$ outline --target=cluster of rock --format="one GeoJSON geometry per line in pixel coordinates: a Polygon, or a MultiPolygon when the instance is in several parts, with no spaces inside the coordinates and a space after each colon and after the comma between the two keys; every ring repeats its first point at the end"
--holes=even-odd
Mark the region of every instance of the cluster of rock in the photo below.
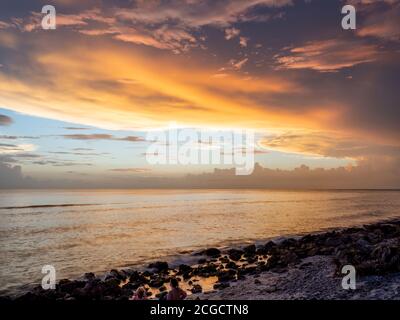
{"type": "Polygon", "coordinates": [[[355,228],[350,228],[317,234],[310,234],[297,239],[289,238],[279,242],[270,241],[263,245],[249,245],[242,248],[233,248],[222,252],[216,248],[210,248],[195,254],[200,256],[197,264],[191,266],[182,264],[176,268],[171,268],[167,262],[156,262],[149,265],[147,271],[141,271],[130,269],[118,271],[112,269],[104,278],[98,278],[92,273],[86,273],[82,280],[61,280],[55,290],[43,290],[40,286],[18,298],[20,300],[128,300],[139,286],[145,287],[149,297],[162,299],[167,291],[166,284],[174,277],[189,284],[191,293],[200,293],[203,289],[196,279],[214,277],[218,279],[214,285],[214,290],[220,290],[230,286],[231,282],[243,280],[248,274],[253,276],[267,271],[284,272],[291,265],[299,263],[304,258],[320,255],[332,256],[337,266],[337,274],[341,271],[343,265],[352,264],[360,275],[382,274],[400,271],[400,221],[391,221],[355,228]]]}

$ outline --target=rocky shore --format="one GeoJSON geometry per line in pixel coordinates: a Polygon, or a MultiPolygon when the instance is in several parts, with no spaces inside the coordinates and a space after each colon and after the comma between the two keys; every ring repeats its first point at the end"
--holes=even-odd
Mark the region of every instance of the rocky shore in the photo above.
{"type": "Polygon", "coordinates": [[[171,277],[175,277],[181,282],[181,287],[189,293],[189,299],[364,299],[400,299],[400,220],[397,220],[315,234],[310,234],[296,238],[288,238],[278,242],[270,241],[262,245],[251,245],[223,250],[216,248],[210,248],[194,253],[198,258],[198,263],[191,265],[182,264],[175,268],[162,261],[151,263],[146,270],[136,270],[132,269],[114,270],[100,277],[92,273],[86,273],[81,279],[75,280],[64,279],[59,281],[55,290],[43,290],[40,285],[29,292],[12,299],[20,301],[63,300],[128,300],[140,285],[146,289],[149,299],[162,299],[169,288],[168,284],[171,277]],[[357,290],[344,290],[341,285],[343,275],[341,271],[344,265],[353,265],[357,273],[357,290]]]}

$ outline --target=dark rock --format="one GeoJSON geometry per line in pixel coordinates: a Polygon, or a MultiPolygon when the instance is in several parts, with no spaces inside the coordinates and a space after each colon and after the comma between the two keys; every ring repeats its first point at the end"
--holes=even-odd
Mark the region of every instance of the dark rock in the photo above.
{"type": "Polygon", "coordinates": [[[205,277],[213,276],[216,275],[217,271],[217,268],[215,264],[213,263],[209,263],[206,265],[204,265],[197,268],[193,270],[193,273],[200,276],[205,277]]]}
{"type": "Polygon", "coordinates": [[[217,289],[221,290],[230,286],[231,285],[227,282],[223,282],[225,283],[217,283],[213,285],[213,287],[215,290],[219,290],[217,289]]]}
{"type": "Polygon", "coordinates": [[[202,258],[198,260],[198,264],[204,264],[208,261],[204,258],[202,258]]]}
{"type": "Polygon", "coordinates": [[[244,252],[242,250],[236,249],[231,249],[228,251],[228,255],[231,260],[235,261],[239,261],[241,258],[244,252]]]}
{"type": "Polygon", "coordinates": [[[154,296],[160,300],[165,300],[167,296],[168,292],[166,291],[162,292],[161,292],[155,295],[157,296],[154,296]]]}
{"type": "Polygon", "coordinates": [[[236,271],[229,269],[230,270],[222,271],[218,271],[217,275],[219,283],[220,282],[225,282],[230,281],[236,279],[236,271]]]}
{"type": "Polygon", "coordinates": [[[167,262],[157,261],[157,262],[149,264],[149,266],[147,266],[151,269],[155,269],[157,272],[161,272],[168,271],[169,267],[167,262]]]}
{"type": "Polygon", "coordinates": [[[254,283],[257,285],[260,285],[261,283],[261,281],[259,279],[255,279],[254,283]]]}
{"type": "Polygon", "coordinates": [[[67,279],[64,279],[60,280],[58,285],[57,286],[57,290],[61,292],[70,293],[77,289],[82,288],[86,285],[86,282],[84,281],[78,281],[76,280],[72,281],[67,279]]]}
{"type": "Polygon", "coordinates": [[[200,293],[202,292],[202,288],[199,284],[195,284],[191,289],[191,291],[193,294],[200,293]]]}
{"type": "Polygon", "coordinates": [[[226,266],[227,269],[237,269],[238,267],[235,263],[231,261],[232,262],[227,263],[226,266]]]}
{"type": "Polygon", "coordinates": [[[84,276],[84,280],[89,281],[91,281],[95,279],[96,277],[94,273],[92,272],[88,272],[90,273],[85,273],[84,276]]]}
{"type": "Polygon", "coordinates": [[[165,279],[161,278],[156,278],[158,279],[154,279],[150,281],[149,286],[155,288],[157,288],[162,287],[165,281],[165,279]]]}
{"type": "Polygon", "coordinates": [[[159,290],[161,292],[163,292],[167,290],[166,285],[165,287],[164,285],[160,287],[159,290]]]}
{"type": "Polygon", "coordinates": [[[250,245],[243,248],[244,254],[246,256],[251,256],[256,254],[256,247],[253,243],[253,245],[250,245]]]}
{"type": "Polygon", "coordinates": [[[193,269],[191,266],[183,264],[181,264],[178,269],[178,271],[179,269],[178,274],[190,273],[193,269]]]}
{"type": "Polygon", "coordinates": [[[144,275],[137,271],[136,271],[132,273],[129,279],[129,282],[136,284],[141,285],[147,284],[149,282],[147,278],[144,275]]]}
{"type": "Polygon", "coordinates": [[[219,249],[215,248],[209,248],[205,250],[204,254],[211,257],[216,257],[220,256],[221,253],[219,249]]]}
{"type": "Polygon", "coordinates": [[[218,260],[222,263],[228,263],[230,261],[228,257],[222,257],[218,260]]]}

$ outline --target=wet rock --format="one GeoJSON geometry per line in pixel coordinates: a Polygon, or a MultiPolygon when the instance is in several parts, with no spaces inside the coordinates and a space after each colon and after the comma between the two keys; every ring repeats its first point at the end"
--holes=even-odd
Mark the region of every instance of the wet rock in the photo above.
{"type": "Polygon", "coordinates": [[[165,300],[168,294],[168,292],[166,291],[162,292],[161,292],[155,295],[157,296],[154,296],[160,300],[165,300]]]}
{"type": "Polygon", "coordinates": [[[202,288],[199,284],[195,284],[191,289],[191,291],[193,294],[200,293],[202,292],[202,288]]]}
{"type": "Polygon", "coordinates": [[[149,264],[148,268],[156,270],[158,272],[163,272],[168,271],[169,267],[168,263],[166,262],[161,261],[157,261],[157,262],[149,264]]]}
{"type": "Polygon", "coordinates": [[[253,243],[253,245],[250,245],[243,248],[245,258],[247,256],[252,256],[256,254],[256,247],[253,243]]]}
{"type": "Polygon", "coordinates": [[[85,273],[83,277],[85,279],[83,280],[90,281],[91,281],[95,279],[96,277],[94,273],[92,272],[87,272],[89,273],[85,273]]]}
{"type": "Polygon", "coordinates": [[[106,275],[105,280],[112,279],[119,279],[117,280],[122,281],[126,280],[126,278],[125,274],[122,273],[115,269],[113,269],[106,275]]]}
{"type": "Polygon", "coordinates": [[[225,283],[217,283],[213,285],[213,288],[216,290],[221,290],[230,286],[231,285],[227,282],[223,282],[225,283]]]}
{"type": "Polygon", "coordinates": [[[209,264],[201,266],[192,271],[194,272],[193,273],[200,276],[205,277],[213,276],[217,274],[217,268],[215,264],[213,263],[209,263],[209,264]]]}
{"type": "Polygon", "coordinates": [[[136,271],[132,273],[129,279],[129,282],[132,283],[139,285],[137,286],[143,285],[148,283],[149,281],[144,275],[137,271],[136,271]]]}
{"type": "Polygon", "coordinates": [[[218,260],[222,263],[228,263],[230,261],[228,257],[222,257],[218,260]]]}
{"type": "Polygon", "coordinates": [[[220,256],[221,253],[219,249],[215,248],[209,248],[205,250],[204,254],[207,256],[213,257],[217,257],[220,256]]]}
{"type": "Polygon", "coordinates": [[[289,239],[285,239],[281,244],[281,247],[286,248],[295,248],[298,244],[297,240],[292,238],[287,238],[289,239]]]}
{"type": "Polygon", "coordinates": [[[157,288],[162,287],[165,281],[165,279],[161,278],[156,278],[158,279],[154,279],[150,281],[149,286],[155,288],[157,288]]]}
{"type": "Polygon", "coordinates": [[[77,281],[79,280],[72,281],[67,279],[64,279],[60,280],[58,285],[57,286],[57,290],[61,292],[70,293],[77,289],[82,288],[86,285],[86,282],[84,281],[77,281]]]}
{"type": "Polygon", "coordinates": [[[228,255],[231,260],[235,261],[239,261],[241,258],[244,252],[244,251],[237,249],[231,249],[228,251],[228,255]]]}
{"type": "Polygon", "coordinates": [[[225,282],[230,281],[236,279],[236,271],[232,270],[233,269],[230,269],[226,270],[218,271],[217,275],[219,283],[220,282],[225,282]]]}
{"type": "Polygon", "coordinates": [[[227,262],[226,267],[228,269],[236,269],[239,267],[232,261],[228,263],[227,262]]]}
{"type": "Polygon", "coordinates": [[[191,266],[185,264],[181,264],[180,266],[179,264],[178,270],[178,274],[190,273],[193,269],[191,266]]]}

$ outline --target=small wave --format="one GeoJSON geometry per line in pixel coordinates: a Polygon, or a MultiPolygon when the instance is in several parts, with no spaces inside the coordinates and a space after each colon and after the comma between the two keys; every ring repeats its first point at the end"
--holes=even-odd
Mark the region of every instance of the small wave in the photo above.
{"type": "Polygon", "coordinates": [[[66,207],[73,207],[88,206],[92,206],[101,205],[99,204],[57,204],[53,205],[47,204],[49,205],[38,205],[20,206],[1,207],[0,206],[0,210],[22,209],[28,209],[43,208],[47,208],[66,207]]]}

